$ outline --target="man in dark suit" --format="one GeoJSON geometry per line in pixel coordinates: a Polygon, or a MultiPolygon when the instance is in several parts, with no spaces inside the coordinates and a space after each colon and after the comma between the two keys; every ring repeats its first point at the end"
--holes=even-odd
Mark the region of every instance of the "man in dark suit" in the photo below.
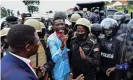
{"type": "Polygon", "coordinates": [[[36,74],[30,64],[31,63],[29,59],[29,57],[37,53],[38,48],[40,44],[40,42],[37,34],[35,30],[32,26],[26,25],[19,24],[12,26],[12,27],[8,33],[7,38],[9,45],[10,46],[9,49],[10,50],[8,54],[7,52],[7,55],[2,58],[1,63],[1,79],[4,80],[38,80],[38,78],[36,74]]]}

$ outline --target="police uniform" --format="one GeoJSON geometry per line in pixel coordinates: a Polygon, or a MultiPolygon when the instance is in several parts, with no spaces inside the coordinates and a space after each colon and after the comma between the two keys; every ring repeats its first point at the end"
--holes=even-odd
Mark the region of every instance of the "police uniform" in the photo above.
{"type": "MultiPolygon", "coordinates": [[[[72,61],[71,59],[72,65],[72,71],[74,78],[78,77],[81,74],[83,74],[85,78],[83,79],[86,80],[96,80],[96,75],[97,69],[100,63],[100,55],[99,44],[97,42],[96,38],[94,38],[91,34],[91,33],[89,33],[89,35],[85,37],[87,38],[80,40],[82,39],[78,39],[80,38],[76,36],[72,38],[70,45],[71,57],[72,61]],[[82,59],[80,53],[79,48],[81,47],[84,53],[87,57],[86,59],[82,59]]],[[[81,18],[77,20],[75,28],[77,25],[81,25],[87,27],[89,31],[91,31],[90,23],[87,19],[83,18],[81,18]]]]}

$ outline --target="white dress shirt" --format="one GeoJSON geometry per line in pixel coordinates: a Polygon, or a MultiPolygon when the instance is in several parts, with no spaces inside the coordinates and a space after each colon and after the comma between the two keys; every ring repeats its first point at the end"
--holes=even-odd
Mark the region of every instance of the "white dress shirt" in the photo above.
{"type": "Polygon", "coordinates": [[[10,52],[9,51],[10,54],[18,58],[26,63],[30,68],[37,78],[38,78],[34,70],[30,65],[29,63],[31,62],[29,59],[19,56],[10,52]]]}

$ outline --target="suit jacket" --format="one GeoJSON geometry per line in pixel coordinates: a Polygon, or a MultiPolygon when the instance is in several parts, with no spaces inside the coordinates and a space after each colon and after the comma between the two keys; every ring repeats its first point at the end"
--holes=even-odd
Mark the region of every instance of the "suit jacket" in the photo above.
{"type": "Polygon", "coordinates": [[[26,63],[14,56],[8,53],[7,55],[2,58],[1,63],[1,80],[39,80],[37,78],[30,68],[26,63]]]}

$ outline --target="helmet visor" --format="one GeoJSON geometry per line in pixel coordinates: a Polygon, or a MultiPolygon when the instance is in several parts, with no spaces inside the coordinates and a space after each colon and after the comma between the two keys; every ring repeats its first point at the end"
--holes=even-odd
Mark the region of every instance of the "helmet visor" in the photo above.
{"type": "Polygon", "coordinates": [[[111,29],[105,29],[104,32],[106,36],[108,36],[112,34],[113,30],[111,29]]]}

